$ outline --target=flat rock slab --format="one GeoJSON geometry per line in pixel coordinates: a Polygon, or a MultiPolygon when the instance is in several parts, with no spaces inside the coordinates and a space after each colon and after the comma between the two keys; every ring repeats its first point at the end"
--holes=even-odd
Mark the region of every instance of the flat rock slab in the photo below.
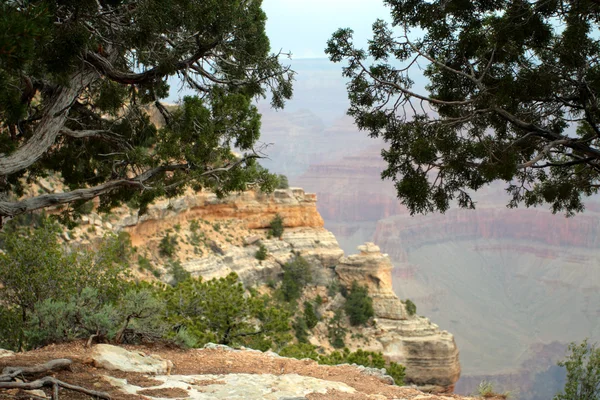
{"type": "Polygon", "coordinates": [[[3,349],[0,349],[0,358],[6,357],[10,357],[15,355],[16,354],[12,351],[3,349]]]}
{"type": "Polygon", "coordinates": [[[166,360],[157,355],[147,355],[141,352],[133,352],[119,347],[106,344],[99,344],[93,347],[91,356],[94,365],[98,368],[103,368],[109,370],[117,370],[127,372],[135,372],[151,374],[166,374],[170,373],[173,364],[170,360],[166,360]]]}
{"type": "Polygon", "coordinates": [[[175,398],[197,400],[222,400],[226,399],[235,400],[279,400],[283,398],[292,398],[296,399],[311,393],[325,394],[330,390],[351,394],[356,393],[355,389],[341,382],[328,381],[316,378],[291,374],[280,375],[266,374],[227,374],[225,375],[189,375],[155,376],[151,378],[164,383],[151,387],[142,387],[129,384],[126,379],[121,379],[108,376],[104,377],[110,384],[118,388],[125,393],[145,396],[156,399],[169,398],[175,398]]]}

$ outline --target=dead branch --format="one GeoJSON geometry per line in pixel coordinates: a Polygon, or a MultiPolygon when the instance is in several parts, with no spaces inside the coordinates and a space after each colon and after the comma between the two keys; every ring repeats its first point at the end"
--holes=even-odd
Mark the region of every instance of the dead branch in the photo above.
{"type": "MultiPolygon", "coordinates": [[[[112,400],[108,393],[96,391],[64,382],[52,377],[45,377],[31,382],[0,382],[0,389],[16,389],[31,390],[40,389],[44,387],[62,387],[66,389],[86,394],[93,397],[108,400],[112,400]]],[[[56,389],[54,389],[54,393],[56,393],[56,389]]]]}

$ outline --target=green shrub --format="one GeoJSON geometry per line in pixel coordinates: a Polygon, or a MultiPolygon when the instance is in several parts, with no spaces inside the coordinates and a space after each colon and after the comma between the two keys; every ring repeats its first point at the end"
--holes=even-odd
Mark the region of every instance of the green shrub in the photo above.
{"type": "Polygon", "coordinates": [[[370,318],[374,316],[373,303],[372,299],[368,295],[368,290],[366,286],[361,286],[354,280],[345,302],[344,309],[349,318],[351,326],[365,325],[370,318]]]}
{"type": "Polygon", "coordinates": [[[345,348],[345,339],[347,332],[343,322],[344,317],[343,310],[339,309],[336,310],[333,318],[329,320],[328,331],[328,335],[330,343],[334,348],[345,348]]]}
{"type": "Polygon", "coordinates": [[[269,235],[273,237],[279,238],[283,235],[284,229],[283,219],[279,214],[275,214],[277,215],[270,221],[270,226],[269,235]]]}
{"type": "Polygon", "coordinates": [[[0,301],[6,310],[20,316],[18,339],[17,349],[29,347],[25,341],[24,331],[36,308],[47,300],[65,303],[81,294],[84,288],[96,289],[98,295],[97,299],[101,303],[111,303],[120,296],[127,284],[123,278],[127,276],[131,247],[127,237],[112,235],[106,237],[100,245],[98,251],[66,251],[59,242],[60,228],[46,219],[38,228],[20,227],[8,229],[0,235],[4,253],[0,255],[0,301]]]}
{"type": "Polygon", "coordinates": [[[87,338],[94,334],[106,338],[113,337],[120,320],[118,313],[111,304],[103,304],[99,299],[99,294],[96,289],[84,288],[80,295],[74,296],[67,300],[60,300],[48,299],[37,304],[26,324],[25,335],[28,347],[37,347],[47,345],[51,343],[60,343],[76,339],[87,338]]]}
{"type": "Polygon", "coordinates": [[[264,261],[267,257],[268,255],[268,251],[265,245],[263,244],[261,244],[255,254],[255,258],[260,261],[264,261]]]}
{"type": "Polygon", "coordinates": [[[335,297],[336,293],[340,293],[341,286],[338,280],[336,279],[331,281],[327,287],[327,295],[330,297],[335,297]]]}
{"type": "Polygon", "coordinates": [[[172,282],[170,283],[174,286],[181,282],[183,282],[191,277],[191,273],[184,269],[179,260],[171,260],[167,268],[172,277],[172,282]]]}
{"type": "Polygon", "coordinates": [[[284,300],[290,302],[296,300],[300,297],[305,286],[312,281],[311,268],[309,263],[301,256],[298,256],[293,259],[282,267],[284,272],[282,281],[281,290],[284,300]]]}
{"type": "Polygon", "coordinates": [[[355,364],[378,369],[385,368],[388,375],[389,375],[394,379],[394,383],[400,386],[404,384],[405,371],[405,367],[400,364],[393,362],[387,362],[382,353],[366,351],[359,349],[355,352],[351,352],[346,348],[341,352],[337,351],[325,356],[319,356],[318,362],[321,364],[333,365],[346,364],[355,364]]]}
{"type": "Polygon", "coordinates": [[[277,185],[277,189],[288,189],[289,187],[289,182],[287,176],[282,174],[279,174],[277,177],[278,181],[277,185]]]}
{"type": "Polygon", "coordinates": [[[177,236],[171,236],[168,232],[161,240],[159,244],[159,254],[164,257],[172,257],[175,253],[177,249],[178,245],[177,236]]]}
{"type": "Polygon", "coordinates": [[[310,344],[306,343],[299,343],[295,344],[292,344],[285,347],[279,352],[280,356],[299,359],[304,359],[308,358],[316,361],[319,359],[319,355],[316,351],[314,346],[310,344]]]}
{"type": "Polygon", "coordinates": [[[568,348],[569,353],[566,359],[558,363],[559,366],[566,368],[567,378],[564,389],[553,398],[556,400],[574,400],[585,399],[596,400],[600,399],[600,347],[595,344],[589,344],[587,339],[580,343],[571,343],[568,348]]]}
{"type": "Polygon", "coordinates": [[[268,296],[259,296],[255,291],[248,296],[236,274],[232,273],[225,277],[204,282],[199,279],[189,279],[166,291],[164,295],[171,325],[186,328],[189,334],[196,338],[199,345],[212,342],[228,345],[247,345],[249,341],[255,341],[262,338],[271,342],[279,340],[278,335],[289,334],[289,312],[274,304],[268,296]]]}
{"type": "Polygon", "coordinates": [[[317,307],[321,306],[323,303],[323,298],[319,295],[317,295],[314,300],[317,307]]]}
{"type": "Polygon", "coordinates": [[[309,302],[304,302],[304,320],[306,321],[306,325],[308,329],[313,329],[317,324],[319,322],[319,318],[315,312],[313,304],[309,302]]]}
{"type": "Polygon", "coordinates": [[[413,316],[416,314],[417,310],[416,305],[409,299],[408,298],[405,302],[405,305],[407,313],[411,316],[413,316]]]}
{"type": "Polygon", "coordinates": [[[308,338],[309,336],[307,324],[304,318],[305,317],[299,316],[294,321],[292,325],[295,335],[299,343],[308,343],[308,338]]]}
{"type": "Polygon", "coordinates": [[[387,373],[394,379],[395,385],[404,385],[405,367],[400,364],[393,362],[387,362],[381,352],[371,352],[360,349],[354,352],[350,352],[346,347],[343,351],[335,351],[328,355],[318,354],[315,346],[305,343],[299,343],[286,346],[278,353],[284,357],[290,357],[300,359],[308,358],[316,361],[320,364],[330,365],[349,364],[355,364],[378,369],[385,368],[387,373]]]}

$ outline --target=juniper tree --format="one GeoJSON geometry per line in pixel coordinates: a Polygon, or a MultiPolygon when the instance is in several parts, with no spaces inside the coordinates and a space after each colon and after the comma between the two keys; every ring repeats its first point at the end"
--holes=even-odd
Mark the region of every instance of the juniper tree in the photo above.
{"type": "Polygon", "coordinates": [[[600,2],[593,0],[491,0],[472,1],[450,0],[383,0],[391,9],[391,24],[378,20],[373,25],[373,37],[366,50],[354,46],[352,29],[339,29],[329,41],[326,51],[333,62],[347,61],[342,73],[348,78],[349,114],[354,117],[358,127],[388,142],[382,154],[388,165],[381,177],[394,180],[398,196],[413,214],[447,210],[453,200],[465,208],[474,208],[473,192],[495,181],[504,181],[510,197],[509,206],[549,204],[553,212],[563,211],[569,214],[583,210],[582,197],[597,193],[600,186],[600,41],[597,33],[600,27],[600,2]],[[429,83],[424,90],[414,88],[414,80],[420,66],[429,83]]]}
{"type": "Polygon", "coordinates": [[[10,0],[0,3],[0,159],[0,217],[8,217],[58,204],[80,203],[100,196],[102,207],[109,208],[126,200],[142,209],[155,197],[176,195],[189,186],[210,188],[220,194],[243,188],[250,182],[271,189],[278,180],[256,165],[261,150],[255,148],[260,131],[260,115],[251,100],[269,94],[273,108],[281,108],[291,96],[293,72],[279,62],[278,54],[272,54],[265,30],[266,17],[258,0],[10,0]],[[23,196],[31,183],[48,174],[63,177],[65,192],[23,196]],[[192,94],[176,110],[162,104],[175,80],[192,94]],[[150,105],[164,121],[165,127],[157,126],[149,116],[150,105]]]}

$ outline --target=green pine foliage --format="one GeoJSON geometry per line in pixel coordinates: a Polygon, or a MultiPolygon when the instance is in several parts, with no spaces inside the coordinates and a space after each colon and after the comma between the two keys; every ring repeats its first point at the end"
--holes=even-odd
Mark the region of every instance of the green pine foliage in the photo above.
{"type": "Polygon", "coordinates": [[[268,250],[264,244],[261,244],[255,254],[255,258],[260,261],[265,261],[268,255],[268,250]]]}
{"type": "Polygon", "coordinates": [[[557,364],[567,370],[567,380],[564,389],[554,397],[554,400],[600,400],[600,347],[595,344],[590,344],[587,339],[580,343],[571,343],[569,346],[569,353],[566,359],[557,364]]]}
{"type": "Polygon", "coordinates": [[[159,254],[164,257],[173,257],[178,247],[178,241],[175,235],[171,236],[168,232],[161,240],[159,244],[159,254]]]}
{"type": "Polygon", "coordinates": [[[353,352],[346,348],[341,351],[335,351],[327,355],[318,353],[315,346],[305,343],[300,343],[287,346],[278,353],[285,357],[290,357],[300,359],[308,358],[316,361],[320,364],[328,365],[351,364],[355,364],[378,369],[385,368],[387,374],[393,378],[396,385],[400,386],[404,384],[405,371],[405,367],[398,363],[386,361],[382,353],[365,351],[361,349],[353,352]]]}
{"type": "Polygon", "coordinates": [[[319,321],[319,316],[318,316],[312,303],[307,301],[305,302],[304,303],[304,319],[308,328],[308,329],[312,329],[316,326],[319,321]]]}
{"type": "Polygon", "coordinates": [[[275,216],[270,222],[269,236],[277,238],[281,238],[283,234],[284,230],[283,218],[278,214],[275,215],[275,216]]]}
{"type": "MultiPolygon", "coordinates": [[[[145,0],[142,5],[123,0],[98,1],[92,0],[69,1],[46,0],[42,1],[0,1],[0,161],[1,191],[5,195],[0,217],[10,217],[41,208],[74,202],[79,204],[100,196],[100,210],[105,211],[124,203],[137,207],[142,214],[155,198],[176,196],[188,188],[211,190],[221,196],[232,191],[244,190],[249,183],[269,192],[280,183],[280,179],[259,166],[255,149],[260,133],[260,115],[255,104],[255,98],[269,97],[272,107],[281,109],[292,94],[293,71],[280,63],[279,54],[272,54],[265,28],[267,17],[263,11],[261,1],[243,2],[232,0],[205,2],[194,0],[145,0]],[[49,197],[25,195],[35,178],[47,175],[60,176],[68,189],[49,197]],[[174,108],[160,103],[169,96],[171,83],[191,94],[174,108]]],[[[77,206],[65,208],[65,217],[71,217],[78,212],[77,206]]]]}
{"type": "Polygon", "coordinates": [[[254,292],[248,297],[244,288],[239,281],[237,275],[233,273],[224,278],[216,279],[204,282],[199,279],[189,279],[166,291],[165,296],[170,323],[174,326],[187,328],[187,334],[194,337],[199,345],[211,342],[234,346],[249,344],[249,340],[263,339],[272,343],[288,339],[290,313],[277,305],[267,296],[260,296],[254,292]]]}
{"type": "Polygon", "coordinates": [[[344,320],[345,316],[342,309],[335,310],[334,317],[329,320],[328,329],[328,335],[330,343],[335,349],[340,349],[345,347],[345,340],[347,333],[347,328],[345,327],[344,320]]]}
{"type": "Polygon", "coordinates": [[[184,269],[180,262],[177,260],[171,260],[169,263],[167,268],[172,277],[171,284],[174,286],[181,282],[183,282],[191,277],[191,273],[184,269]]]}
{"type": "Polygon", "coordinates": [[[350,291],[347,296],[344,306],[345,313],[349,318],[350,324],[353,326],[364,325],[374,316],[373,301],[368,295],[368,287],[359,285],[357,281],[353,281],[350,291]]]}
{"type": "Polygon", "coordinates": [[[406,299],[404,303],[406,308],[407,313],[411,316],[413,316],[416,314],[417,310],[416,305],[410,299],[406,299]]]}
{"type": "Polygon", "coordinates": [[[351,28],[339,29],[329,41],[326,51],[332,62],[344,62],[343,75],[348,79],[349,111],[359,128],[388,143],[381,153],[388,166],[381,176],[393,181],[398,196],[412,213],[443,212],[455,203],[464,208],[475,208],[472,193],[494,182],[503,182],[510,196],[509,207],[548,204],[553,212],[564,212],[568,215],[584,210],[583,198],[598,193],[600,149],[600,29],[600,6],[596,0],[566,1],[517,1],[511,0],[475,1],[386,0],[391,16],[389,23],[381,19],[373,22],[373,35],[367,48],[361,49],[355,44],[351,28]],[[421,90],[412,86],[420,73],[428,80],[421,90]],[[419,70],[413,65],[425,65],[423,73],[419,70]]]}
{"type": "Polygon", "coordinates": [[[305,286],[312,281],[312,276],[310,264],[301,256],[296,256],[295,258],[287,263],[283,267],[283,277],[280,290],[285,301],[290,302],[299,299],[305,286]]]}

